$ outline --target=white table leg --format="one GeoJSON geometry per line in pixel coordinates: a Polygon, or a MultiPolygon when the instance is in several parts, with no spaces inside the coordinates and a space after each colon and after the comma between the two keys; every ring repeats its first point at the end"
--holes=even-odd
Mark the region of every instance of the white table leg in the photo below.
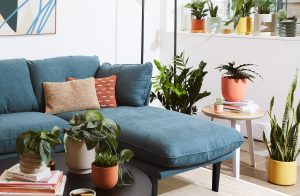
{"type": "MultiPolygon", "coordinates": [[[[240,177],[240,148],[239,148],[237,149],[236,149],[234,154],[233,161],[233,175],[234,177],[239,179],[240,177]]],[[[235,129],[240,132],[240,126],[237,125],[236,120],[231,120],[231,127],[235,129]]]]}
{"type": "Polygon", "coordinates": [[[253,132],[251,120],[246,120],[247,133],[249,145],[250,156],[251,158],[251,163],[253,167],[256,167],[255,159],[254,154],[254,147],[253,136],[253,132]]]}

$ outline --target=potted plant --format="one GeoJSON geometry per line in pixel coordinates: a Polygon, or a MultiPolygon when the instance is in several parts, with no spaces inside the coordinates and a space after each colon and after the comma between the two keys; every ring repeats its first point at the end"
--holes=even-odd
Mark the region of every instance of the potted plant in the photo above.
{"type": "Polygon", "coordinates": [[[207,2],[209,10],[210,15],[211,16],[207,18],[207,31],[210,33],[220,33],[221,31],[221,17],[218,17],[217,15],[218,9],[218,5],[214,6],[211,0],[208,0],[207,2]]]}
{"type": "Polygon", "coordinates": [[[295,37],[296,35],[296,28],[297,18],[295,16],[291,17],[287,17],[287,13],[283,10],[281,10],[277,13],[277,17],[279,21],[279,25],[278,32],[279,36],[284,37],[295,37]]]}
{"type": "Polygon", "coordinates": [[[234,0],[232,6],[232,7],[234,14],[232,18],[232,19],[225,23],[227,25],[232,22],[234,22],[234,27],[237,31],[238,34],[243,35],[247,35],[251,34],[252,30],[252,18],[250,17],[251,11],[254,5],[252,1],[253,0],[234,0]]]}
{"type": "MultiPolygon", "coordinates": [[[[95,160],[92,164],[92,180],[96,188],[103,189],[110,189],[114,188],[117,183],[120,185],[124,185],[129,184],[124,182],[124,174],[128,174],[129,179],[133,177],[125,169],[126,173],[122,170],[124,170],[123,164],[129,162],[135,154],[130,150],[128,149],[124,149],[118,154],[109,150],[109,151],[100,152],[100,153],[96,155],[95,160]]],[[[113,151],[117,150],[113,149],[113,151]]],[[[117,140],[114,141],[117,142],[117,140]]]]}
{"type": "Polygon", "coordinates": [[[252,82],[255,77],[254,75],[258,76],[262,78],[258,73],[248,68],[250,66],[256,66],[253,64],[244,64],[236,66],[235,67],[235,62],[230,62],[227,64],[223,64],[215,68],[218,69],[221,73],[221,71],[225,71],[225,72],[222,76],[221,84],[222,88],[222,94],[225,100],[234,102],[238,102],[243,100],[245,98],[246,94],[247,80],[249,80],[252,82]]]}
{"type": "Polygon", "coordinates": [[[176,55],[173,60],[173,65],[162,65],[158,60],[153,60],[159,72],[159,74],[153,78],[153,86],[154,92],[151,93],[150,103],[157,98],[162,104],[166,109],[176,111],[187,114],[191,115],[196,113],[198,109],[195,104],[201,99],[210,95],[210,92],[205,91],[201,92],[202,85],[204,77],[209,72],[204,71],[206,64],[205,62],[201,61],[197,67],[191,67],[187,68],[188,59],[185,59],[184,55],[182,52],[180,55],[176,55]]]}
{"type": "Polygon", "coordinates": [[[204,18],[207,14],[208,9],[205,9],[206,0],[195,0],[191,3],[187,3],[185,6],[185,8],[189,8],[191,11],[192,16],[194,16],[193,20],[192,18],[191,28],[191,32],[195,33],[200,32],[205,32],[205,20],[204,18]]]}
{"type": "Polygon", "coordinates": [[[113,121],[104,117],[101,113],[96,110],[90,110],[83,113],[75,114],[69,122],[72,127],[65,129],[65,135],[64,139],[65,149],[65,160],[70,172],[73,173],[82,174],[91,173],[91,164],[94,160],[95,156],[95,147],[101,142],[106,142],[107,144],[111,144],[110,140],[113,138],[116,138],[120,131],[120,129],[117,124],[113,121]]]}
{"type": "Polygon", "coordinates": [[[268,166],[268,177],[269,181],[275,184],[282,185],[291,185],[296,184],[297,178],[297,157],[300,152],[300,148],[297,148],[298,138],[298,133],[300,121],[300,101],[295,109],[293,105],[294,97],[294,93],[297,85],[298,69],[294,78],[288,93],[286,100],[282,123],[280,126],[275,115],[273,115],[272,111],[274,103],[274,96],[270,103],[270,109],[268,113],[269,114],[271,127],[270,140],[267,140],[265,132],[263,132],[263,140],[268,150],[270,156],[268,166]]]}
{"type": "Polygon", "coordinates": [[[254,5],[257,12],[257,13],[254,14],[254,31],[255,35],[275,35],[276,33],[276,14],[272,13],[271,12],[275,9],[276,1],[274,0],[253,0],[254,5]]]}
{"type": "Polygon", "coordinates": [[[21,172],[26,173],[32,174],[41,172],[46,169],[48,165],[51,160],[51,149],[54,149],[57,145],[62,143],[59,137],[60,133],[60,129],[58,127],[54,127],[51,132],[44,130],[39,131],[35,132],[30,130],[23,133],[18,136],[16,140],[16,150],[20,157],[20,163],[21,161],[20,168],[21,172]]]}
{"type": "Polygon", "coordinates": [[[214,112],[218,114],[222,113],[224,108],[222,99],[220,98],[216,98],[214,104],[214,112]]]}

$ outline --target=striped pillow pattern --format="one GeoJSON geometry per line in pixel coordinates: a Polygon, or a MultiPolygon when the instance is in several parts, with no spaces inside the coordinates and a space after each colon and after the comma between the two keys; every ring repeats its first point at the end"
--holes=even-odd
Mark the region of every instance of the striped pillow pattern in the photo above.
{"type": "MultiPolygon", "coordinates": [[[[112,75],[112,76],[101,78],[96,78],[95,81],[95,86],[96,92],[98,99],[99,104],[101,108],[108,108],[117,107],[115,92],[115,89],[117,77],[116,75],[112,75]]],[[[69,77],[68,76],[67,81],[69,81],[78,80],[75,78],[69,77]]]]}

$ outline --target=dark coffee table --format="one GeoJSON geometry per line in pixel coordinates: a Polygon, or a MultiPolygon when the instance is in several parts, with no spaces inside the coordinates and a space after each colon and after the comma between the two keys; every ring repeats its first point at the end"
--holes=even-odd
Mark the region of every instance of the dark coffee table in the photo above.
{"type": "MultiPolygon", "coordinates": [[[[96,189],[92,182],[91,174],[82,175],[69,173],[67,168],[65,164],[64,153],[53,153],[52,157],[56,165],[56,169],[62,170],[67,176],[67,180],[64,192],[64,196],[69,196],[69,194],[72,190],[80,188],[87,188],[95,190],[98,196],[150,196],[152,193],[152,185],[150,180],[146,174],[140,170],[135,167],[130,165],[125,165],[134,177],[134,183],[130,186],[126,186],[120,187],[116,186],[113,190],[100,190],[96,189]]],[[[19,162],[19,159],[16,157],[10,158],[0,160],[0,173],[19,162]]]]}

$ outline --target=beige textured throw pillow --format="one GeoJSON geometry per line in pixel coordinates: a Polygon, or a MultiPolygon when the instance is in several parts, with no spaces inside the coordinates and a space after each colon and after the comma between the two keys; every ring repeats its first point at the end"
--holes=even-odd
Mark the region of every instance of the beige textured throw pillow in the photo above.
{"type": "Polygon", "coordinates": [[[81,110],[100,109],[100,105],[99,105],[95,87],[95,78],[88,78],[86,79],[78,80],[63,82],[44,82],[43,85],[45,97],[46,113],[55,114],[65,112],[76,111],[81,110]]]}

